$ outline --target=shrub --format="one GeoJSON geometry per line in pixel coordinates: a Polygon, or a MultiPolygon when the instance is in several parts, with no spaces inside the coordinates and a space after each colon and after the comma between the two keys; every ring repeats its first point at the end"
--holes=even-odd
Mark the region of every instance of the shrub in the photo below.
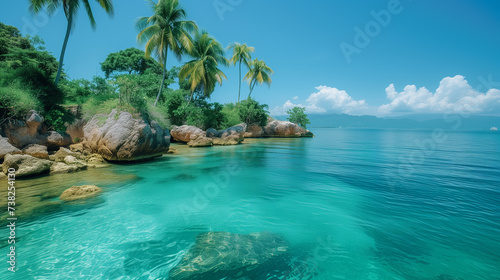
{"type": "Polygon", "coordinates": [[[305,108],[301,107],[295,107],[293,108],[288,110],[287,113],[290,116],[287,118],[290,122],[295,123],[303,127],[303,128],[307,128],[307,124],[311,124],[307,116],[307,114],[305,114],[305,108]]]}
{"type": "Polygon", "coordinates": [[[236,125],[242,123],[237,106],[232,103],[229,103],[224,105],[221,112],[224,116],[224,122],[222,123],[222,127],[225,128],[231,127],[236,125]]]}
{"type": "Polygon", "coordinates": [[[45,120],[45,124],[48,126],[49,130],[54,130],[63,132],[66,131],[66,123],[71,123],[75,120],[75,116],[65,108],[58,106],[57,106],[52,109],[44,113],[45,120]]]}
{"type": "Polygon", "coordinates": [[[36,97],[34,97],[30,90],[25,89],[20,86],[16,83],[6,86],[0,86],[0,119],[4,120],[8,118],[22,118],[27,115],[30,110],[35,110],[39,111],[43,108],[40,103],[36,97]]]}
{"type": "Polygon", "coordinates": [[[239,107],[239,113],[240,119],[244,122],[248,124],[257,124],[264,127],[267,123],[268,111],[267,112],[268,106],[267,104],[260,104],[254,99],[249,98],[243,101],[236,105],[239,107]]]}

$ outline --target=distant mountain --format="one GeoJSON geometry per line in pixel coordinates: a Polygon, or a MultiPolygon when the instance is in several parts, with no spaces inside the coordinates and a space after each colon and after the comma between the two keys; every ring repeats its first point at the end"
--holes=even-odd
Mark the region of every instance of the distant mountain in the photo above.
{"type": "MultiPolygon", "coordinates": [[[[432,129],[436,128],[451,129],[478,130],[490,130],[491,127],[500,127],[500,117],[494,116],[469,116],[463,117],[459,115],[451,115],[447,116],[437,115],[412,115],[400,117],[381,118],[367,115],[361,116],[355,116],[344,114],[331,114],[327,115],[315,114],[310,114],[309,117],[311,124],[307,127],[316,128],[381,128],[404,129],[432,129]]],[[[286,119],[286,117],[282,117],[278,119],[286,119]]]]}

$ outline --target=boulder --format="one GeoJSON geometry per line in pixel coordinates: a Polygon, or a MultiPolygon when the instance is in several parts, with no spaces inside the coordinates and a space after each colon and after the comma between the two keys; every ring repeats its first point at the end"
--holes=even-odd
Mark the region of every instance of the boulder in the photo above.
{"type": "Polygon", "coordinates": [[[170,271],[170,279],[174,280],[189,279],[221,279],[225,277],[242,279],[251,276],[252,271],[258,272],[260,267],[278,257],[286,252],[288,247],[285,241],[276,234],[267,232],[260,233],[242,234],[236,234],[224,232],[207,232],[199,235],[196,239],[196,243],[185,254],[179,264],[170,271]]]}
{"type": "Polygon", "coordinates": [[[243,123],[238,125],[228,128],[224,130],[218,131],[212,128],[208,129],[206,133],[206,136],[212,139],[214,145],[235,145],[240,143],[244,140],[244,136],[247,126],[247,125],[243,123]]]}
{"type": "Polygon", "coordinates": [[[69,155],[64,158],[64,162],[69,165],[70,164],[74,164],[78,162],[76,158],[73,156],[69,155]]]}
{"type": "Polygon", "coordinates": [[[18,154],[22,152],[20,150],[9,143],[8,139],[1,136],[0,137],[0,161],[4,159],[4,157],[8,154],[18,154]]]}
{"type": "Polygon", "coordinates": [[[78,144],[73,144],[69,146],[69,149],[73,152],[77,153],[81,153],[83,154],[85,150],[82,143],[76,143],[78,144]]]}
{"type": "Polygon", "coordinates": [[[84,127],[84,139],[82,143],[84,148],[92,153],[100,154],[105,159],[111,161],[131,161],[149,159],[160,156],[167,152],[170,144],[170,135],[168,131],[161,128],[159,124],[154,121],[148,122],[143,119],[134,119],[130,113],[126,112],[118,112],[114,109],[108,116],[104,115],[95,115],[84,127]]]}
{"type": "Polygon", "coordinates": [[[13,155],[7,154],[4,159],[3,166],[2,164],[4,174],[8,174],[8,169],[12,168],[16,169],[15,176],[16,174],[16,178],[23,177],[38,175],[50,172],[51,163],[50,161],[33,157],[29,155],[18,155],[20,154],[13,155]]]}
{"type": "Polygon", "coordinates": [[[167,150],[167,154],[178,154],[178,150],[176,148],[170,147],[168,151],[167,150]]]}
{"type": "Polygon", "coordinates": [[[209,147],[213,145],[213,143],[212,138],[208,138],[202,136],[188,142],[187,145],[190,147],[209,147]]]}
{"type": "Polygon", "coordinates": [[[44,132],[41,125],[44,120],[45,119],[32,109],[26,116],[23,120],[15,120],[7,122],[3,125],[3,129],[5,134],[13,146],[21,148],[26,146],[30,144],[43,144],[43,137],[38,137],[38,134],[44,132]]]}
{"type": "Polygon", "coordinates": [[[26,154],[37,158],[49,160],[49,156],[46,145],[44,146],[36,144],[32,144],[23,149],[23,154],[26,154]]]}
{"type": "Polygon", "coordinates": [[[245,138],[258,138],[263,137],[264,133],[264,131],[262,127],[257,124],[250,124],[249,126],[248,124],[246,131],[244,135],[245,138]]]}
{"type": "Polygon", "coordinates": [[[303,128],[296,124],[291,122],[285,121],[272,120],[263,128],[264,132],[263,137],[279,137],[283,138],[294,137],[313,137],[314,135],[310,131],[303,128]]]}
{"type": "Polygon", "coordinates": [[[70,135],[70,137],[74,142],[78,142],[84,139],[84,133],[83,129],[87,122],[86,120],[79,119],[77,120],[68,126],[67,125],[66,133],[70,135]]]}
{"type": "Polygon", "coordinates": [[[92,185],[85,185],[83,186],[73,186],[70,188],[64,191],[59,197],[61,200],[66,201],[70,201],[89,198],[95,196],[101,192],[102,192],[102,189],[96,186],[92,185]]]}
{"type": "Polygon", "coordinates": [[[56,150],[60,147],[67,147],[71,144],[73,143],[73,142],[70,135],[64,132],[60,133],[61,132],[52,131],[50,131],[40,136],[46,139],[46,146],[47,146],[49,150],[56,150]]]}
{"type": "Polygon", "coordinates": [[[178,142],[182,142],[187,143],[192,140],[194,140],[200,137],[204,137],[205,136],[205,132],[199,128],[194,126],[183,125],[181,126],[173,126],[170,133],[171,133],[173,139],[178,142]]]}
{"type": "MultiPolygon", "coordinates": [[[[72,164],[68,164],[64,162],[56,162],[51,166],[50,171],[51,175],[52,174],[71,173],[76,172],[83,170],[85,170],[89,167],[86,164],[76,161],[72,164]]],[[[67,156],[70,157],[72,156],[67,156]]]]}
{"type": "Polygon", "coordinates": [[[72,156],[76,158],[79,157],[79,154],[72,151],[66,148],[61,147],[55,154],[55,156],[54,161],[59,162],[64,162],[66,157],[68,156],[72,156]]]}
{"type": "Polygon", "coordinates": [[[86,161],[91,164],[100,164],[105,162],[104,158],[101,155],[97,154],[91,154],[86,157],[85,160],[86,161]]]}

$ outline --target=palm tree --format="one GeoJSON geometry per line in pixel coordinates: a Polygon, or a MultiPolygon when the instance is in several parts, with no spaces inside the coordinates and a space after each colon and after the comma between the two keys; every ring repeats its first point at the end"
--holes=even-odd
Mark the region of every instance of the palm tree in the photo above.
{"type": "Polygon", "coordinates": [[[146,58],[150,58],[152,54],[157,57],[159,62],[163,68],[163,75],[160,87],[154,106],[156,106],[161,94],[164,84],[166,76],[166,71],[167,55],[169,50],[180,60],[183,53],[191,50],[192,45],[190,33],[197,30],[197,25],[192,21],[185,20],[187,15],[186,11],[179,6],[179,0],[158,0],[157,4],[153,0],[149,0],[154,13],[151,17],[140,17],[137,22],[137,27],[141,30],[137,37],[139,42],[146,42],[145,50],[146,58]]]}
{"type": "Polygon", "coordinates": [[[249,69],[250,67],[251,53],[255,51],[255,47],[249,47],[246,43],[242,45],[237,42],[230,45],[228,49],[233,49],[233,55],[230,60],[230,64],[235,65],[239,62],[239,86],[238,99],[238,103],[240,102],[241,86],[242,77],[241,76],[241,67],[242,63],[246,65],[249,69]]]}
{"type": "Polygon", "coordinates": [[[248,81],[250,88],[250,92],[248,96],[249,99],[254,88],[257,83],[261,84],[266,83],[269,87],[273,81],[270,76],[274,73],[272,69],[264,63],[266,62],[256,59],[250,63],[250,69],[246,75],[245,75],[244,79],[248,81]]]}
{"type": "Polygon", "coordinates": [[[224,49],[220,43],[212,37],[205,31],[201,32],[196,32],[193,41],[193,47],[189,55],[193,57],[194,59],[186,63],[181,69],[179,73],[179,79],[182,80],[188,78],[191,89],[191,96],[188,102],[190,102],[194,92],[198,88],[200,88],[206,97],[210,97],[211,93],[214,91],[216,84],[222,85],[222,80],[227,79],[224,73],[219,69],[219,65],[228,66],[229,64],[228,60],[224,57],[224,49]]]}
{"type": "MultiPolygon", "coordinates": [[[[95,29],[96,25],[91,6],[88,0],[30,0],[29,10],[36,14],[46,7],[49,14],[51,15],[62,5],[67,21],[67,25],[66,34],[60,56],[58,69],[55,81],[56,86],[58,84],[61,75],[65,53],[70,33],[75,24],[74,21],[81,5],[83,4],[90,22],[92,28],[95,29]]],[[[113,0],[96,0],[103,9],[110,15],[114,15],[113,0]]]]}

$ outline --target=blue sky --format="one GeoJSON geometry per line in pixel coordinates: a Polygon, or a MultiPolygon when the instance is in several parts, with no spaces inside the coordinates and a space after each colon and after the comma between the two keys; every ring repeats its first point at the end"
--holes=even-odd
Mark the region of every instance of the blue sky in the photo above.
{"type": "MultiPolygon", "coordinates": [[[[256,47],[254,56],[265,61],[275,71],[272,87],[262,86],[255,89],[253,94],[256,99],[269,105],[275,115],[295,105],[306,106],[308,113],[330,113],[369,114],[385,116],[413,113],[427,114],[465,111],[480,114],[498,115],[500,111],[500,32],[500,1],[448,0],[374,0],[370,1],[348,0],[287,1],[280,0],[181,0],[181,5],[188,11],[188,17],[219,40],[225,46],[236,41],[256,47]]],[[[90,78],[94,75],[103,75],[99,65],[109,53],[132,47],[144,48],[136,41],[137,31],[134,24],[138,17],[151,15],[150,7],[142,0],[115,0],[115,17],[109,18],[92,0],[98,28],[93,32],[83,10],[79,14],[76,28],[70,38],[65,60],[65,69],[71,78],[90,78]]],[[[34,17],[28,13],[28,1],[14,0],[3,0],[0,6],[0,21],[17,27],[25,33],[37,34],[45,40],[47,49],[58,58],[67,24],[62,11],[50,18],[43,15],[34,17]]],[[[222,69],[229,79],[213,93],[212,100],[224,103],[237,99],[238,72],[236,67],[222,69]]],[[[182,64],[170,58],[168,66],[182,64]]],[[[243,96],[248,93],[246,85],[242,91],[243,96]]]]}

